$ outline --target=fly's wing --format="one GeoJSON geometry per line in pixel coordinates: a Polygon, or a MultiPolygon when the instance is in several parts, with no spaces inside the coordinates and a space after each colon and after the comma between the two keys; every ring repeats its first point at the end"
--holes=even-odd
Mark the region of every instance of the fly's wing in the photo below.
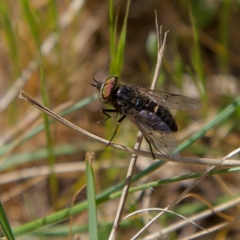
{"type": "Polygon", "coordinates": [[[162,121],[160,117],[159,117],[153,113],[145,110],[138,112],[134,110],[129,111],[126,115],[135,125],[142,133],[145,138],[163,155],[168,158],[173,159],[178,159],[179,157],[178,145],[176,140],[173,134],[165,122],[162,121]]]}
{"type": "Polygon", "coordinates": [[[193,110],[201,107],[201,103],[197,100],[182,95],[164,92],[159,90],[155,90],[147,89],[139,87],[138,90],[141,94],[145,94],[148,95],[149,98],[157,104],[170,109],[181,110],[193,110]]]}

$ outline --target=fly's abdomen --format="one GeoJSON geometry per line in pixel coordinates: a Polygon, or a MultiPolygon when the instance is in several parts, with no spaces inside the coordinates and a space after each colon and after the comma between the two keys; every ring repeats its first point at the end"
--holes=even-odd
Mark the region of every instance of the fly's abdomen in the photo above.
{"type": "Polygon", "coordinates": [[[174,132],[178,131],[178,127],[171,113],[166,108],[161,106],[162,105],[157,105],[157,107],[155,109],[155,114],[161,118],[163,122],[164,121],[167,124],[171,131],[174,132]]]}
{"type": "Polygon", "coordinates": [[[145,110],[151,112],[155,114],[159,117],[161,118],[161,120],[167,124],[171,131],[175,132],[178,131],[178,127],[171,113],[166,108],[156,104],[155,102],[146,97],[139,95],[136,99],[135,105],[134,108],[139,112],[143,110],[145,110]]]}

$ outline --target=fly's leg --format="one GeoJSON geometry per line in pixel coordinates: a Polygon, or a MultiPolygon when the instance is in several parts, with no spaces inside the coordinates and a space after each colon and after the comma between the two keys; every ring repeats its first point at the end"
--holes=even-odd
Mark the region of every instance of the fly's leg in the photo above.
{"type": "MultiPolygon", "coordinates": [[[[104,122],[110,118],[111,118],[111,115],[107,113],[116,113],[116,116],[113,118],[116,118],[118,114],[118,111],[114,109],[102,109],[101,112],[106,116],[108,117],[104,119],[97,122],[99,125],[99,123],[103,123],[104,122]]],[[[112,141],[116,134],[120,123],[123,121],[126,116],[124,115],[118,120],[117,125],[115,129],[112,137],[107,145],[108,147],[109,145],[112,141]]]]}
{"type": "Polygon", "coordinates": [[[117,125],[115,129],[112,137],[107,145],[108,147],[109,145],[112,141],[116,134],[119,126],[121,122],[125,119],[126,116],[124,115],[118,120],[117,125]]]}
{"type": "Polygon", "coordinates": [[[152,148],[150,141],[145,137],[146,140],[149,145],[150,149],[153,159],[156,159],[154,154],[152,148]]]}
{"type": "Polygon", "coordinates": [[[117,113],[118,112],[114,109],[101,109],[101,112],[106,116],[108,117],[104,119],[97,122],[99,124],[104,122],[110,118],[111,118],[111,115],[107,114],[110,113],[115,113],[113,112],[117,113]]]}

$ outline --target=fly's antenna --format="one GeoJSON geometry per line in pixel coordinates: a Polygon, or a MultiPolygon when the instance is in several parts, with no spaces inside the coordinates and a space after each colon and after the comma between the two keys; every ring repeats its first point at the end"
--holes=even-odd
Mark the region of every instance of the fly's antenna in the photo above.
{"type": "MultiPolygon", "coordinates": [[[[95,78],[92,78],[97,84],[98,82],[95,78]]],[[[89,84],[92,85],[94,87],[98,87],[94,84],[89,84]]]]}
{"type": "Polygon", "coordinates": [[[102,83],[98,81],[94,78],[91,78],[97,83],[95,84],[89,84],[94,87],[95,87],[99,90],[101,87],[102,83]]]}

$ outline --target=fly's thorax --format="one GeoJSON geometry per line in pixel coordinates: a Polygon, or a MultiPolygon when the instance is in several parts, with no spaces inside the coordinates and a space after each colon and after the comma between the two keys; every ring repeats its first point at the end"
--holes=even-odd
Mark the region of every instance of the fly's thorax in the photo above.
{"type": "Polygon", "coordinates": [[[135,93],[133,88],[131,87],[133,86],[122,85],[120,85],[116,87],[112,93],[111,103],[114,107],[119,113],[127,113],[129,109],[133,108],[135,104],[135,93]]]}
{"type": "Polygon", "coordinates": [[[135,100],[136,97],[138,93],[134,91],[136,90],[131,86],[124,85],[119,85],[115,91],[115,97],[118,101],[120,103],[129,105],[130,104],[134,104],[135,100]]]}
{"type": "Polygon", "coordinates": [[[99,91],[100,99],[104,102],[106,103],[110,101],[112,96],[112,94],[118,83],[118,77],[114,76],[110,76],[112,77],[109,77],[106,81],[102,83],[100,88],[99,91]]]}

